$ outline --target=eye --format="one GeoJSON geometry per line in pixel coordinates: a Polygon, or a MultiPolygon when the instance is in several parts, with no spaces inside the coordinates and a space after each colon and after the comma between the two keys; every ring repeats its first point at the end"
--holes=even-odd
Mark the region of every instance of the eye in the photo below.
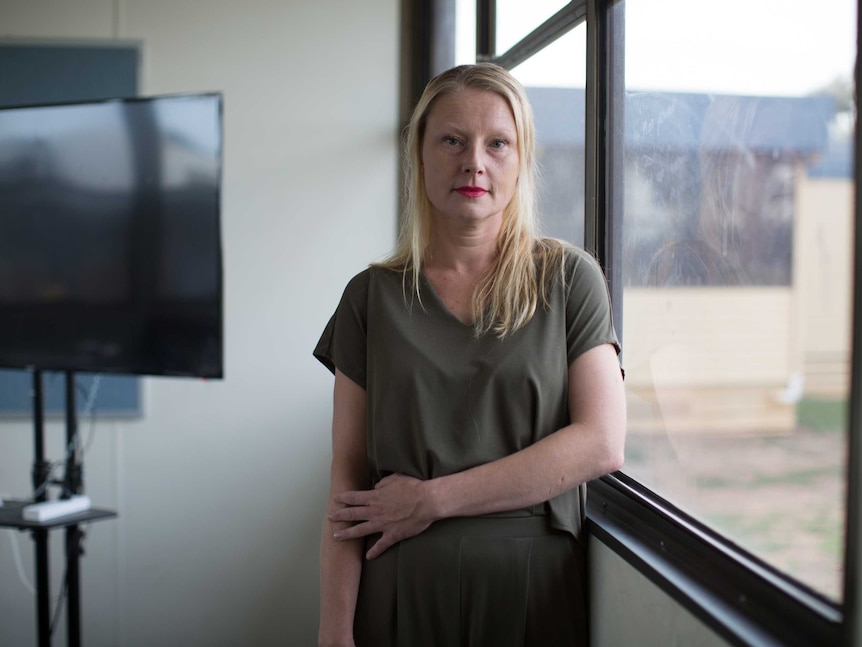
{"type": "Polygon", "coordinates": [[[508,141],[504,139],[496,139],[491,142],[491,148],[500,149],[504,148],[508,145],[508,141]]]}
{"type": "Polygon", "coordinates": [[[460,140],[458,138],[451,136],[445,136],[443,139],[443,143],[449,146],[457,146],[460,144],[460,140]]]}

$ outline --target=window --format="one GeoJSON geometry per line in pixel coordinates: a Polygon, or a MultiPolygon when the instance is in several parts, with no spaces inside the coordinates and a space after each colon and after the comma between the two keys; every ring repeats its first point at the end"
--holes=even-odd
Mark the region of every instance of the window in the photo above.
{"type": "Polygon", "coordinates": [[[582,24],[572,30],[528,60],[512,69],[512,73],[525,86],[534,114],[537,144],[537,158],[540,169],[539,196],[540,230],[542,234],[566,240],[578,245],[583,245],[584,200],[584,159],[585,37],[586,26],[582,24]],[[561,66],[554,63],[561,60],[572,61],[572,65],[561,66]]]}
{"type": "Polygon", "coordinates": [[[544,172],[543,231],[597,251],[608,275],[618,328],[623,338],[630,420],[626,468],[590,487],[593,531],[677,599],[735,643],[767,635],[782,644],[835,644],[842,632],[844,574],[846,509],[853,296],[854,192],[856,0],[827,0],[817,3],[733,0],[707,3],[684,0],[583,0],[525,3],[503,0],[457,0],[456,61],[493,60],[512,70],[528,89],[536,115],[539,155],[544,172]]]}
{"type": "Polygon", "coordinates": [[[622,279],[622,313],[630,415],[626,473],[758,557],[833,600],[840,600],[842,585],[847,409],[850,361],[853,196],[851,91],[855,45],[855,3],[851,0],[828,0],[817,13],[771,9],[772,5],[741,0],[707,4],[676,0],[626,0],[623,110],[612,129],[626,134],[612,166],[622,173],[621,231],[623,251],[616,274],[622,279]],[[674,38],[654,38],[659,31],[674,38]]]}
{"type": "MultiPolygon", "coordinates": [[[[540,230],[543,235],[559,238],[578,245],[583,245],[584,199],[584,149],[586,42],[586,25],[582,24],[562,31],[558,37],[538,45],[536,53],[517,61],[510,68],[514,76],[524,85],[534,112],[537,142],[537,158],[540,169],[539,194],[540,230]]],[[[508,0],[496,2],[495,50],[502,55],[569,3],[559,0],[545,0],[529,3],[508,0]]],[[[457,7],[456,30],[457,62],[464,63],[476,61],[476,2],[469,0],[460,0],[457,7]]]]}
{"type": "MultiPolygon", "coordinates": [[[[532,0],[528,3],[521,0],[496,0],[495,5],[495,54],[503,54],[549,18],[568,4],[568,0],[532,0]]],[[[581,56],[585,53],[582,49],[581,56]]]]}

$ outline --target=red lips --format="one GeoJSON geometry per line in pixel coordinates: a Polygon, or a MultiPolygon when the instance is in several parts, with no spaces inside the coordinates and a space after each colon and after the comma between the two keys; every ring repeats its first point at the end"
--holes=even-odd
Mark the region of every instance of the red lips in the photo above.
{"type": "Polygon", "coordinates": [[[457,188],[456,191],[462,195],[468,198],[477,198],[485,195],[488,191],[483,188],[475,186],[463,186],[457,188]]]}

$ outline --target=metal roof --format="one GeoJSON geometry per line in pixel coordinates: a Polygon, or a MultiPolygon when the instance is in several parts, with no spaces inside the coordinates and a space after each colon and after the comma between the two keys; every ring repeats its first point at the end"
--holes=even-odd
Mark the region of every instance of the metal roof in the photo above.
{"type": "MultiPolygon", "coordinates": [[[[789,153],[806,155],[826,151],[829,143],[827,126],[836,113],[834,100],[827,96],[795,97],[767,97],[660,92],[626,92],[624,101],[625,142],[628,149],[647,148],[665,150],[717,150],[738,148],[774,154],[789,153]]],[[[584,142],[584,89],[529,87],[527,91],[535,116],[538,143],[552,147],[582,147],[584,142]]]]}

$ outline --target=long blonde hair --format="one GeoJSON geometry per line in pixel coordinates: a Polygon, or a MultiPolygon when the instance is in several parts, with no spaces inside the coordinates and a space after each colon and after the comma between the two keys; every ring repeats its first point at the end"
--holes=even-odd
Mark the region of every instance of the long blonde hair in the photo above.
{"type": "Polygon", "coordinates": [[[502,226],[498,235],[496,260],[486,275],[477,285],[472,300],[474,328],[477,336],[492,331],[502,339],[530,322],[540,300],[547,303],[546,291],[551,268],[562,268],[563,245],[554,240],[537,238],[535,134],[532,110],[523,87],[506,69],[491,63],[457,66],[440,74],[428,83],[415,108],[405,132],[404,159],[405,176],[404,217],[397,245],[391,257],[377,265],[405,272],[405,282],[421,303],[420,274],[431,242],[433,225],[432,206],[427,194],[422,171],[422,147],[428,116],[435,102],[440,96],[470,89],[494,92],[507,102],[515,121],[520,167],[515,194],[504,210],[502,226]]]}

